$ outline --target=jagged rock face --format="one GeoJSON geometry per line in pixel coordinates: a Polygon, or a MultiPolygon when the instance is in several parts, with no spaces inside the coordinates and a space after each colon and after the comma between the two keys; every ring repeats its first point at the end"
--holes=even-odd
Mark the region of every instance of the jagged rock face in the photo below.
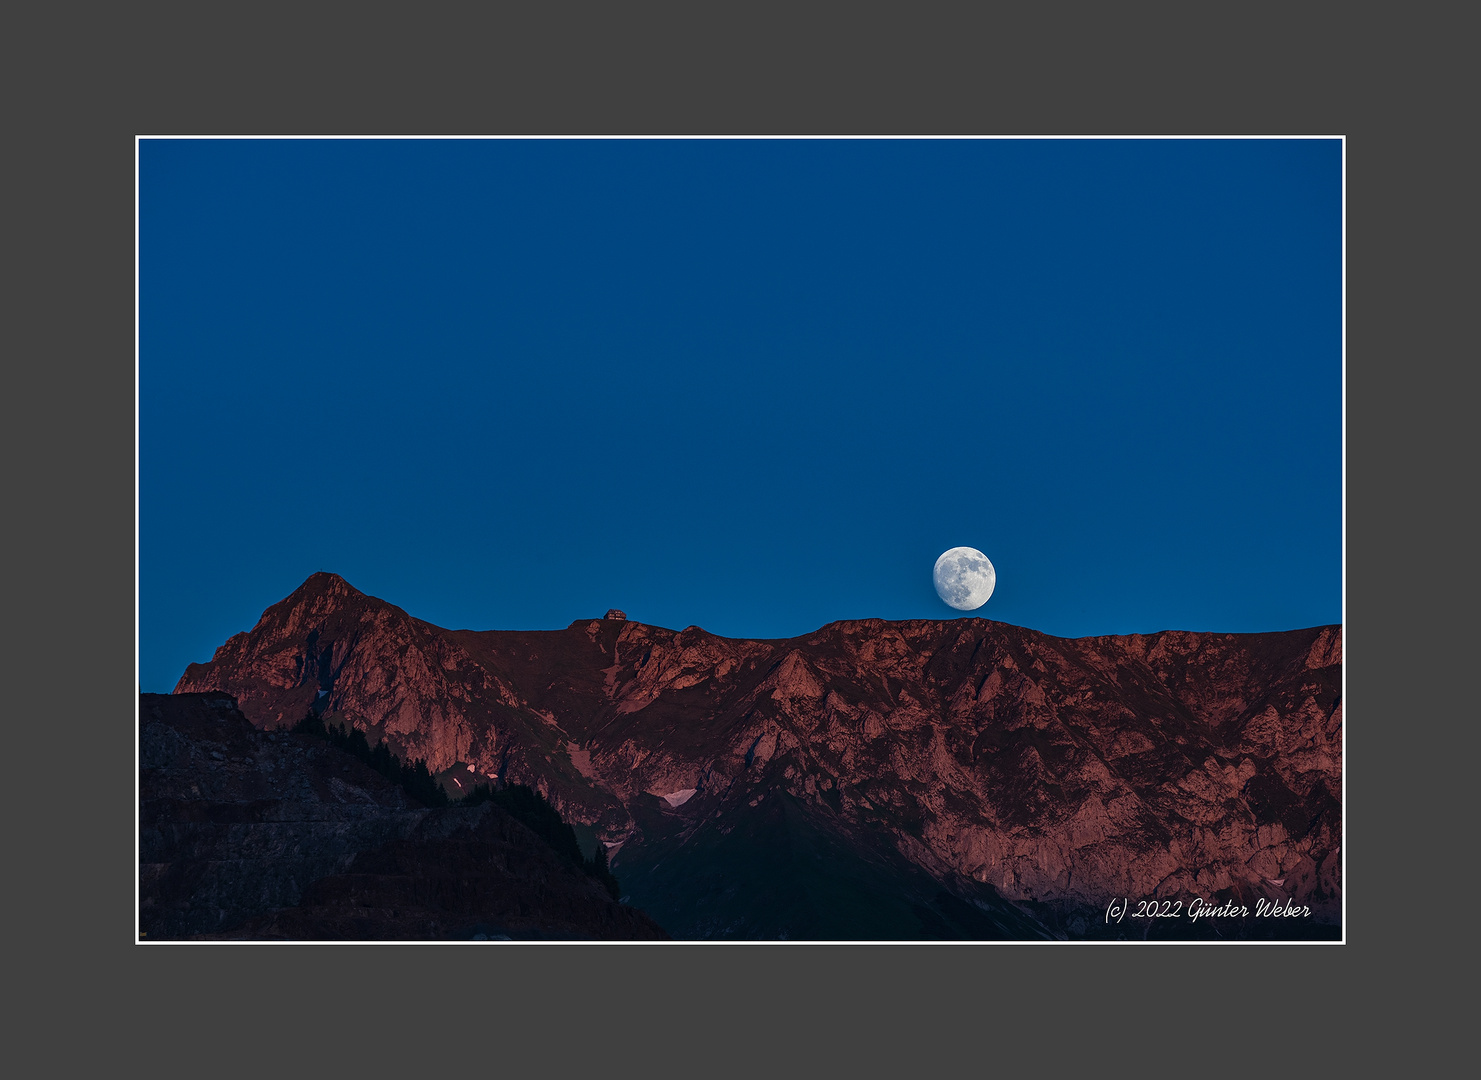
{"type": "Polygon", "coordinates": [[[517,821],[490,803],[468,808],[425,809],[356,758],[308,736],[256,730],[225,694],[141,695],[140,712],[140,923],[147,940],[190,938],[420,939],[490,937],[525,938],[657,938],[664,934],[642,912],[614,903],[603,890],[517,821]]]}
{"type": "MultiPolygon", "coordinates": [[[[1341,628],[1246,635],[1177,632],[1069,640],[985,620],[836,622],[800,639],[761,641],[718,638],[694,626],[677,632],[628,620],[596,619],[559,631],[450,631],[430,626],[330,575],[316,575],[248,632],[229,639],[209,664],[190,666],[176,690],[234,693],[254,725],[290,725],[313,703],[438,770],[498,776],[538,786],[569,819],[595,827],[632,897],[676,936],[860,936],[829,923],[829,900],[792,906],[727,875],[758,847],[844,861],[831,880],[854,880],[858,896],[895,882],[903,899],[891,916],[861,913],[848,925],[876,936],[994,936],[945,910],[964,898],[1008,936],[1026,936],[1020,915],[1048,933],[1096,933],[1087,919],[1111,898],[1293,898],[1330,925],[1340,913],[1341,628]]],[[[802,874],[796,861],[762,859],[748,874],[802,874]]]]}

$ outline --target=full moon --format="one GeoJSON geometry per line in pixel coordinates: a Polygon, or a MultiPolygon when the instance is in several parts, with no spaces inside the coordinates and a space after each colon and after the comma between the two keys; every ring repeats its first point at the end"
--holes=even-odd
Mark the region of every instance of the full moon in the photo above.
{"type": "Polygon", "coordinates": [[[996,576],[993,565],[982,552],[970,547],[961,546],[947,550],[936,561],[933,573],[935,589],[942,600],[954,609],[966,611],[978,608],[987,602],[995,588],[996,576]]]}

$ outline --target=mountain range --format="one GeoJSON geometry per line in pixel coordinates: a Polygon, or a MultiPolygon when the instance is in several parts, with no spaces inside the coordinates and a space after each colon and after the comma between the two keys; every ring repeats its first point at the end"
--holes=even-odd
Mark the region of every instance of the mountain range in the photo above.
{"type": "Polygon", "coordinates": [[[648,625],[613,611],[553,631],[447,630],[319,572],[181,677],[174,694],[226,694],[256,732],[285,732],[309,714],[360,731],[407,762],[421,758],[453,797],[483,785],[525,784],[541,792],[588,846],[603,845],[628,907],[639,908],[674,938],[854,939],[1319,938],[1341,935],[1342,633],[1338,625],[1259,634],[1180,632],[1067,639],[984,619],[836,622],[794,639],[747,640],[648,625]],[[1200,920],[1107,918],[1118,900],[1197,901],[1247,913],[1200,920]],[[1309,911],[1304,918],[1258,918],[1272,902],[1309,911]]]}

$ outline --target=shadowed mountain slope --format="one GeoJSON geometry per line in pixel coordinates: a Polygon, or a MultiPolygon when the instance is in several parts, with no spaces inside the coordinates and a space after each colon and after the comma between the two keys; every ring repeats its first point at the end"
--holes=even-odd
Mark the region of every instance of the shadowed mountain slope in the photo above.
{"type": "Polygon", "coordinates": [[[224,693],[140,696],[140,922],[147,940],[190,938],[421,939],[492,937],[556,939],[661,938],[664,934],[641,912],[613,902],[604,889],[496,805],[426,809],[354,756],[305,735],[256,730],[224,693]]]}

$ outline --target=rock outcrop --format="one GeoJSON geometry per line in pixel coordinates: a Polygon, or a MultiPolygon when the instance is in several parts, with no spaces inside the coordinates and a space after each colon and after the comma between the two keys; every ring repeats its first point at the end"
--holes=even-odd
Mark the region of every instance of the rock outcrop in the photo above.
{"type": "Polygon", "coordinates": [[[447,775],[497,777],[539,787],[566,817],[594,829],[633,900],[676,937],[797,937],[1333,935],[1341,911],[1341,629],[1334,626],[1267,634],[1167,633],[1065,640],[985,619],[835,622],[799,639],[725,640],[694,626],[678,632],[609,616],[555,631],[449,631],[428,624],[321,573],[184,675],[176,692],[228,691],[261,730],[288,727],[312,707],[447,775]],[[1313,913],[1305,920],[1106,925],[1103,910],[1112,899],[1193,899],[1296,902],[1313,913]]]}

